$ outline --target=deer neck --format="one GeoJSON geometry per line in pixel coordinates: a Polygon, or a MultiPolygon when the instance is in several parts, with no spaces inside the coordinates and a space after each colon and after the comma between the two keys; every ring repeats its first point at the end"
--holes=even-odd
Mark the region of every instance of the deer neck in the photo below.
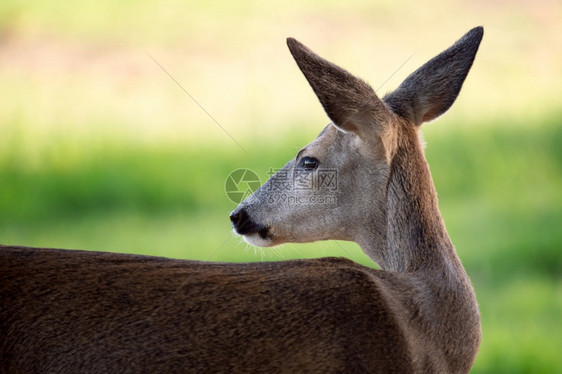
{"type": "Polygon", "coordinates": [[[387,225],[384,241],[387,245],[381,245],[381,238],[369,241],[375,244],[376,248],[366,243],[359,243],[366,251],[380,266],[384,270],[413,273],[420,272],[443,273],[443,269],[448,269],[447,273],[454,272],[459,269],[464,273],[446,230],[438,208],[437,196],[428,165],[425,159],[420,139],[415,129],[403,129],[407,133],[399,143],[391,164],[387,191],[385,212],[387,225]]]}

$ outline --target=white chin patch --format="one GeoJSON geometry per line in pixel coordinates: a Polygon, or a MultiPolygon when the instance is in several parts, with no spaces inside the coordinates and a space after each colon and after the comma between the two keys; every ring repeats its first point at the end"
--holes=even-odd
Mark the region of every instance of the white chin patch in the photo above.
{"type": "Polygon", "coordinates": [[[258,233],[253,233],[255,234],[248,235],[244,235],[243,238],[248,244],[259,247],[268,247],[272,246],[272,244],[271,240],[262,238],[258,233]]]}

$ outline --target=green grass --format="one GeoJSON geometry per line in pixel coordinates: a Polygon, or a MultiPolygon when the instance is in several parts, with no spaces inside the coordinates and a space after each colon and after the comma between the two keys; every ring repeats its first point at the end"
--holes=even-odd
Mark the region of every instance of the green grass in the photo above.
{"type": "Polygon", "coordinates": [[[483,342],[473,373],[555,373],[562,365],[558,349],[562,344],[562,326],[559,319],[562,314],[562,198],[562,151],[559,145],[562,135],[562,123],[555,114],[549,120],[535,123],[540,131],[527,127],[491,126],[486,131],[483,125],[478,131],[458,130],[436,133],[434,137],[428,136],[429,143],[427,153],[440,197],[441,209],[454,243],[473,281],[481,309],[483,324],[483,342]]]}
{"type": "MultiPolygon", "coordinates": [[[[11,142],[12,147],[3,149],[0,161],[0,242],[11,244],[104,250],[216,261],[257,261],[333,255],[351,257],[360,262],[373,265],[353,243],[331,242],[286,246],[272,251],[251,249],[231,233],[228,214],[235,206],[224,193],[224,182],[230,171],[240,167],[252,168],[265,180],[268,170],[280,166],[294,154],[295,140],[284,139],[274,146],[252,147],[250,153],[260,156],[251,159],[235,146],[221,148],[201,146],[195,148],[174,146],[162,148],[123,141],[93,146],[60,143],[42,150],[39,160],[31,161],[18,151],[17,141],[11,142]]],[[[558,145],[562,137],[562,126],[555,120],[545,120],[539,132],[520,126],[506,132],[506,126],[479,126],[480,131],[470,131],[463,128],[438,131],[432,127],[426,128],[427,154],[440,196],[440,205],[450,233],[461,257],[474,283],[481,309],[483,322],[483,343],[473,373],[549,373],[562,366],[556,347],[562,346],[560,319],[562,312],[562,232],[559,228],[562,217],[562,150],[558,145]]]]}
{"type": "Polygon", "coordinates": [[[228,214],[235,207],[223,190],[228,173],[238,168],[251,168],[265,180],[270,169],[280,167],[314,136],[327,120],[285,48],[283,38],[293,35],[327,57],[371,82],[382,93],[396,86],[410,72],[474,25],[483,24],[486,31],[481,48],[458,101],[445,117],[424,127],[428,158],[440,199],[440,207],[450,234],[474,284],[482,312],[483,340],[473,373],[553,373],[562,367],[562,244],[562,115],[559,104],[562,84],[560,44],[560,4],[481,2],[428,2],[418,6],[389,1],[312,2],[180,2],[172,0],[136,2],[7,0],[0,4],[1,79],[3,94],[0,104],[0,244],[104,250],[216,261],[257,261],[324,256],[347,256],[366,265],[373,265],[354,243],[332,241],[302,245],[292,244],[270,250],[252,249],[232,234],[228,214]],[[149,51],[250,154],[250,158],[146,55],[149,51]],[[396,70],[412,54],[403,68],[396,70]]]}

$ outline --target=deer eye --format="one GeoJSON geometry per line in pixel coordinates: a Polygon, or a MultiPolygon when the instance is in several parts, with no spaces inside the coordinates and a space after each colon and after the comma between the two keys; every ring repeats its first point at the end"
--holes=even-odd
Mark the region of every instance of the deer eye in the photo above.
{"type": "Polygon", "coordinates": [[[304,157],[300,160],[299,165],[299,167],[306,171],[311,171],[315,170],[318,166],[319,165],[319,161],[315,158],[311,157],[304,157]]]}

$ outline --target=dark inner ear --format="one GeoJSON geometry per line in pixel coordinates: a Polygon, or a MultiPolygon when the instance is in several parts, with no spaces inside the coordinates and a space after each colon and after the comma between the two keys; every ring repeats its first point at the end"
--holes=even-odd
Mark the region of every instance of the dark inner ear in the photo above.
{"type": "Polygon", "coordinates": [[[383,100],[394,112],[419,126],[424,122],[431,121],[446,112],[454,102],[471,67],[483,35],[483,27],[476,27],[470,31],[452,46],[429,61],[405,79],[403,83],[393,92],[385,96],[383,100]]]}

